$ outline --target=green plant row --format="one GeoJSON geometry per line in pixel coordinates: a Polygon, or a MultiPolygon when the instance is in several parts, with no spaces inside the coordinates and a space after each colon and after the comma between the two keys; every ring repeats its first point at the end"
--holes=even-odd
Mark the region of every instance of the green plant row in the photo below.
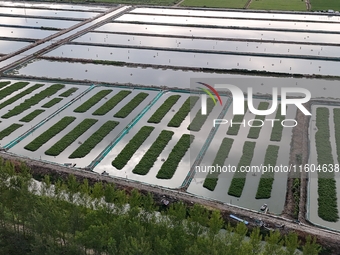
{"type": "Polygon", "coordinates": [[[111,90],[102,90],[100,91],[85,102],[74,110],[74,112],[80,113],[84,113],[96,104],[102,99],[110,93],[113,91],[111,90]]]}
{"type": "MultiPolygon", "coordinates": [[[[241,124],[234,124],[230,125],[227,131],[227,135],[232,135],[236,136],[238,134],[241,124]]],[[[232,118],[232,123],[241,123],[243,120],[244,119],[244,115],[234,115],[233,120],[232,118]]],[[[247,101],[245,101],[244,104],[244,111],[246,112],[248,108],[247,101]]]]}
{"type": "Polygon", "coordinates": [[[90,127],[94,125],[98,120],[92,119],[85,119],[71,131],[62,138],[50,148],[44,153],[47,155],[53,156],[57,156],[61,153],[70,145],[80,136],[87,131],[90,127]]]}
{"type": "Polygon", "coordinates": [[[23,88],[29,84],[29,82],[18,82],[16,83],[15,83],[7,87],[2,90],[1,91],[0,96],[0,100],[1,100],[14,92],[15,92],[23,88]]]}
{"type": "Polygon", "coordinates": [[[108,121],[104,124],[94,133],[81,145],[69,156],[70,159],[75,158],[82,158],[84,157],[91,152],[91,150],[107,136],[119,123],[120,122],[112,121],[108,121]]]}
{"type": "Polygon", "coordinates": [[[12,82],[9,81],[2,81],[4,82],[0,82],[0,89],[6,86],[12,82]]]}
{"type": "Polygon", "coordinates": [[[138,107],[141,102],[150,94],[142,92],[137,95],[128,103],[115,114],[114,117],[119,118],[124,118],[128,116],[134,109],[138,107]]]}
{"type": "Polygon", "coordinates": [[[21,119],[19,120],[22,122],[29,122],[39,115],[45,111],[46,110],[38,109],[36,110],[35,110],[21,119]]]}
{"type": "Polygon", "coordinates": [[[277,109],[277,110],[276,114],[275,119],[277,119],[280,121],[275,121],[273,127],[270,139],[272,141],[281,141],[282,136],[283,126],[282,127],[281,123],[285,118],[285,116],[283,115],[281,115],[281,104],[280,104],[277,109]]]}
{"type": "Polygon", "coordinates": [[[46,103],[47,104],[42,105],[43,108],[49,108],[53,106],[63,100],[63,98],[53,98],[53,99],[46,103]]]}
{"type": "Polygon", "coordinates": [[[173,176],[180,162],[186,153],[194,139],[194,135],[185,134],[184,133],[178,142],[174,147],[169,155],[167,159],[162,165],[156,177],[160,179],[171,179],[173,176]]]}
{"type": "Polygon", "coordinates": [[[24,125],[16,124],[15,123],[13,124],[1,131],[0,132],[0,140],[1,140],[5,137],[9,135],[16,130],[22,126],[24,125]]]}
{"type": "Polygon", "coordinates": [[[253,156],[255,146],[256,142],[251,142],[247,141],[244,143],[243,150],[243,154],[238,164],[237,169],[234,175],[229,188],[228,193],[229,195],[237,197],[241,197],[243,189],[245,184],[247,172],[241,172],[240,170],[241,166],[250,166],[253,156]]]}
{"type": "Polygon", "coordinates": [[[28,99],[27,99],[22,103],[14,108],[4,115],[3,114],[2,118],[9,118],[17,115],[27,110],[31,107],[37,104],[44,99],[50,96],[51,96],[64,87],[64,85],[59,84],[55,84],[53,85],[52,85],[46,89],[36,94],[32,97],[28,99]]]}
{"type": "Polygon", "coordinates": [[[132,92],[130,91],[122,90],[106,102],[92,114],[95,115],[104,115],[110,111],[111,110],[127,96],[132,92]]]}
{"type": "Polygon", "coordinates": [[[43,84],[36,84],[32,86],[18,94],[12,97],[0,104],[0,109],[1,109],[9,105],[22,98],[26,95],[29,94],[35,90],[45,85],[43,84]]]}
{"type": "MultiPolygon", "coordinates": [[[[335,222],[339,219],[338,211],[336,183],[333,172],[324,172],[320,171],[322,172],[318,172],[318,213],[319,217],[326,221],[335,222]]],[[[317,161],[319,165],[327,164],[334,164],[332,154],[330,141],[329,116],[329,112],[328,108],[321,107],[316,109],[316,126],[318,130],[315,135],[316,148],[317,152],[317,161]]]]}
{"type": "Polygon", "coordinates": [[[139,148],[143,143],[150,135],[154,129],[154,127],[149,126],[145,126],[140,129],[124,148],[119,154],[112,162],[112,166],[120,170],[124,167],[134,154],[139,148]]]}
{"type": "Polygon", "coordinates": [[[175,132],[164,130],[160,133],[160,134],[156,140],[151,146],[147,152],[145,153],[143,157],[133,170],[133,173],[141,175],[146,175],[149,171],[154,165],[154,163],[157,159],[168,143],[171,139],[174,133],[175,132]]]}
{"type": "Polygon", "coordinates": [[[183,104],[181,107],[173,117],[168,124],[168,127],[179,127],[191,110],[195,105],[199,98],[200,97],[194,96],[190,96],[183,104]]]}
{"type": "MultiPolygon", "coordinates": [[[[261,175],[261,176],[259,184],[256,195],[256,199],[266,199],[271,197],[271,193],[274,180],[274,176],[275,172],[268,171],[261,175]]],[[[280,146],[273,145],[269,145],[267,148],[265,156],[264,165],[264,166],[268,167],[269,166],[275,167],[276,165],[278,155],[279,147],[280,146]]]]}
{"type": "MultiPolygon", "coordinates": [[[[248,134],[247,138],[257,139],[259,136],[260,130],[261,132],[262,125],[258,124],[258,120],[256,123],[255,120],[253,124],[254,126],[252,127],[251,127],[248,134]],[[261,126],[256,126],[254,125],[259,125],[261,126]]],[[[269,103],[267,102],[260,102],[258,109],[259,110],[266,110],[268,109],[269,103]]],[[[265,120],[265,115],[256,115],[255,119],[263,121],[261,123],[265,120]]]]}
{"type": "Polygon", "coordinates": [[[63,130],[77,118],[74,117],[66,116],[44,132],[27,145],[23,148],[30,151],[35,151],[38,149],[52,138],[63,130]]]}
{"type": "Polygon", "coordinates": [[[75,87],[73,87],[71,88],[59,95],[61,97],[67,97],[71,95],[79,89],[75,87]]]}
{"type": "Polygon", "coordinates": [[[202,115],[201,113],[201,109],[198,111],[195,117],[192,121],[190,125],[188,126],[188,130],[193,131],[200,131],[201,128],[204,124],[209,115],[213,109],[215,105],[212,99],[210,98],[208,98],[207,101],[207,113],[206,115],[202,115]]]}
{"type": "MultiPolygon", "coordinates": [[[[231,148],[234,141],[233,139],[229,138],[224,138],[220,146],[213,163],[212,166],[214,166],[218,165],[222,167],[224,166],[224,163],[229,154],[231,148]]],[[[216,172],[212,173],[209,173],[206,178],[203,184],[203,187],[207,188],[209,190],[214,191],[218,181],[218,177],[220,173],[216,172]]]]}
{"type": "Polygon", "coordinates": [[[333,117],[335,132],[335,141],[336,145],[337,155],[338,162],[340,162],[340,109],[338,108],[334,108],[333,111],[333,117]]]}
{"type": "Polygon", "coordinates": [[[157,124],[161,122],[161,121],[164,117],[176,103],[179,99],[182,96],[178,95],[173,95],[169,97],[165,100],[165,101],[154,113],[150,118],[148,121],[148,123],[153,123],[157,124]]]}

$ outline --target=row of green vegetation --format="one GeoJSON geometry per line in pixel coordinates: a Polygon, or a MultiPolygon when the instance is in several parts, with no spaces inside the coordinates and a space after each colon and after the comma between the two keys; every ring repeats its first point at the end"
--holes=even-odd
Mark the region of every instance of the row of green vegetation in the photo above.
{"type": "Polygon", "coordinates": [[[277,110],[276,114],[275,119],[277,119],[280,121],[275,121],[273,127],[270,139],[272,141],[281,141],[282,136],[283,126],[282,127],[281,123],[285,118],[285,116],[283,115],[281,115],[281,104],[280,104],[277,109],[277,110]]]}
{"type": "Polygon", "coordinates": [[[147,93],[142,92],[138,94],[133,98],[133,99],[118,111],[114,116],[115,117],[119,118],[123,118],[127,117],[130,113],[140,105],[140,103],[142,103],[149,94],[147,93]]]}
{"type": "Polygon", "coordinates": [[[111,90],[102,90],[100,91],[85,102],[74,110],[74,112],[80,113],[84,113],[96,104],[110,93],[113,91],[111,90]]]}
{"type": "Polygon", "coordinates": [[[59,121],[40,135],[23,148],[30,151],[34,151],[38,150],[38,149],[52,138],[63,130],[77,118],[74,117],[66,116],[59,121]]]}
{"type": "Polygon", "coordinates": [[[106,102],[92,114],[101,116],[106,114],[107,113],[111,110],[127,96],[131,93],[130,91],[122,90],[106,102]]]}
{"type": "MultiPolygon", "coordinates": [[[[217,165],[223,167],[225,161],[228,156],[234,140],[229,138],[224,138],[220,146],[213,163],[212,166],[216,166],[217,165]]],[[[206,178],[203,184],[203,187],[207,188],[209,190],[214,191],[218,181],[219,172],[215,172],[213,173],[209,173],[206,178]]]]}
{"type": "Polygon", "coordinates": [[[161,122],[161,121],[164,117],[176,103],[179,99],[182,96],[178,95],[173,95],[169,97],[165,100],[165,101],[154,113],[150,118],[148,121],[148,123],[153,123],[157,124],[161,122]]]}
{"type": "MultiPolygon", "coordinates": [[[[227,135],[232,135],[236,136],[238,134],[241,124],[234,124],[230,125],[227,131],[227,135]]],[[[244,119],[244,115],[234,115],[233,120],[232,118],[232,123],[242,123],[243,119],[244,119]]],[[[246,113],[248,109],[247,101],[245,101],[244,106],[244,112],[246,113]]]]}
{"type": "Polygon", "coordinates": [[[335,139],[337,154],[337,159],[339,163],[340,161],[340,109],[338,108],[334,108],[333,113],[333,117],[335,132],[335,139]]]}
{"type": "Polygon", "coordinates": [[[8,81],[4,81],[0,82],[0,89],[10,84],[12,82],[8,81]]]}
{"type": "Polygon", "coordinates": [[[32,97],[28,99],[27,99],[22,103],[14,108],[4,115],[3,114],[2,118],[9,118],[17,115],[27,110],[33,106],[37,104],[44,99],[53,95],[58,91],[64,87],[64,85],[59,84],[55,84],[53,85],[52,85],[46,89],[36,94],[32,97]]]}
{"type": "Polygon", "coordinates": [[[237,167],[237,169],[234,175],[229,188],[228,193],[229,195],[237,197],[240,197],[242,194],[246,179],[247,172],[240,172],[241,165],[242,166],[250,166],[253,157],[255,145],[257,143],[253,142],[246,141],[244,144],[243,149],[243,153],[237,167]]]}
{"type": "Polygon", "coordinates": [[[93,126],[98,120],[92,119],[85,119],[71,131],[62,138],[44,153],[47,155],[53,156],[57,156],[61,153],[70,145],[80,136],[93,126]]]}
{"type": "Polygon", "coordinates": [[[120,122],[112,121],[108,121],[105,123],[94,133],[82,144],[69,156],[70,159],[77,158],[82,158],[84,157],[91,152],[91,150],[107,136],[119,123],[120,122]]]}
{"type": "Polygon", "coordinates": [[[194,96],[190,96],[183,104],[173,117],[168,124],[168,127],[179,127],[184,120],[190,112],[191,110],[195,105],[199,98],[200,97],[194,96]]]}
{"type": "Polygon", "coordinates": [[[336,0],[311,0],[310,3],[311,3],[311,7],[313,11],[319,10],[324,11],[322,10],[327,11],[331,9],[336,11],[340,11],[340,9],[339,2],[336,0]]]}
{"type": "Polygon", "coordinates": [[[140,129],[119,154],[112,162],[112,166],[120,170],[124,167],[134,154],[144,142],[150,135],[154,129],[154,127],[149,126],[145,126],[140,129]]]}
{"type": "Polygon", "coordinates": [[[0,132],[0,140],[1,140],[5,137],[9,135],[16,130],[22,126],[24,125],[17,124],[15,123],[13,124],[1,131],[0,132]]]}
{"type": "Polygon", "coordinates": [[[168,143],[171,139],[174,133],[175,132],[164,130],[163,130],[149,149],[144,155],[140,161],[135,167],[133,170],[133,173],[141,175],[146,175],[154,165],[154,163],[157,159],[168,143]]]}
{"type": "Polygon", "coordinates": [[[222,8],[243,8],[247,2],[247,0],[241,0],[237,1],[231,0],[186,0],[181,3],[181,6],[185,6],[190,7],[188,6],[199,7],[203,7],[222,8]]]}
{"type": "Polygon", "coordinates": [[[0,225],[0,254],[43,255],[78,255],[101,254],[111,255],[115,254],[124,255],[176,255],[180,254],[191,255],[222,255],[226,254],[241,255],[247,254],[260,255],[264,254],[269,255],[279,254],[296,255],[297,247],[302,250],[301,255],[317,255],[321,248],[309,235],[306,239],[306,243],[302,246],[296,233],[291,232],[282,237],[277,230],[267,233],[257,228],[250,230],[242,223],[237,224],[233,221],[227,222],[219,211],[208,209],[198,204],[188,206],[181,202],[174,202],[167,207],[160,205],[159,198],[153,196],[149,193],[144,194],[134,189],[128,192],[117,188],[111,183],[97,182],[91,185],[87,179],[80,182],[72,175],[66,176],[62,179],[57,176],[39,176],[41,181],[40,193],[31,192],[32,182],[31,170],[24,165],[14,165],[18,162],[5,162],[0,158],[0,206],[1,210],[0,225]],[[222,232],[223,227],[227,230],[222,232]]]}
{"type": "MultiPolygon", "coordinates": [[[[257,139],[261,130],[262,126],[262,124],[258,124],[254,121],[252,125],[254,125],[249,129],[248,138],[257,139]]],[[[258,105],[258,110],[267,110],[269,105],[269,103],[267,102],[260,102],[259,107],[258,105]]],[[[263,122],[265,119],[265,115],[256,115],[254,120],[260,120],[256,122],[258,122],[263,123],[263,122]]]]}
{"type": "MultiPolygon", "coordinates": [[[[261,176],[259,184],[256,195],[256,199],[266,199],[271,197],[271,193],[274,180],[274,176],[275,172],[269,171],[265,172],[261,176]]],[[[278,156],[279,146],[273,145],[269,145],[267,148],[264,161],[264,165],[262,166],[270,167],[268,166],[275,167],[276,165],[277,158],[278,156]]]]}
{"type": "Polygon", "coordinates": [[[207,101],[207,111],[206,115],[202,115],[201,113],[201,109],[198,111],[195,117],[192,121],[190,125],[188,126],[188,130],[193,131],[200,131],[200,130],[211,112],[213,109],[215,105],[214,101],[210,98],[208,98],[207,101]]]}
{"type": "Polygon", "coordinates": [[[43,108],[49,108],[53,106],[63,100],[62,98],[53,98],[53,99],[46,103],[47,104],[42,105],[43,108]]]}
{"type": "MultiPolygon", "coordinates": [[[[318,174],[318,213],[319,217],[326,221],[335,222],[339,219],[337,200],[337,195],[336,182],[334,178],[334,172],[326,171],[327,172],[319,171],[318,174]]],[[[327,167],[329,164],[334,165],[332,154],[332,150],[330,142],[329,115],[329,109],[324,107],[319,107],[316,111],[316,126],[318,130],[315,135],[316,148],[317,152],[317,161],[319,165],[327,164],[327,167]]]]}
{"type": "Polygon", "coordinates": [[[41,109],[36,109],[38,110],[35,110],[27,115],[21,119],[19,120],[22,122],[29,122],[31,121],[39,115],[44,112],[46,111],[41,109]]]}
{"type": "Polygon", "coordinates": [[[297,0],[288,0],[284,1],[272,0],[253,0],[250,4],[249,9],[266,10],[274,10],[295,11],[307,11],[307,9],[305,1],[297,0]]]}
{"type": "Polygon", "coordinates": [[[162,165],[159,171],[158,172],[156,177],[160,179],[171,179],[173,176],[180,162],[186,153],[194,139],[194,135],[183,134],[179,141],[178,142],[174,147],[169,155],[167,159],[162,165]]]}
{"type": "Polygon", "coordinates": [[[71,95],[79,89],[75,87],[73,87],[71,88],[59,95],[61,97],[67,97],[71,95]]]}
{"type": "Polygon", "coordinates": [[[23,88],[29,84],[29,82],[18,82],[16,83],[15,83],[7,87],[2,90],[1,91],[0,96],[0,100],[1,100],[6,97],[19,90],[23,88]]]}

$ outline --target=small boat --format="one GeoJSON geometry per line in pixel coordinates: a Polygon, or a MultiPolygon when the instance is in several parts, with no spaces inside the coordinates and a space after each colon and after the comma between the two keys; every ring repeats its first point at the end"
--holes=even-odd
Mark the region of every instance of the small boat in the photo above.
{"type": "Polygon", "coordinates": [[[268,207],[268,205],[267,204],[263,204],[260,209],[261,211],[265,211],[268,207]]]}

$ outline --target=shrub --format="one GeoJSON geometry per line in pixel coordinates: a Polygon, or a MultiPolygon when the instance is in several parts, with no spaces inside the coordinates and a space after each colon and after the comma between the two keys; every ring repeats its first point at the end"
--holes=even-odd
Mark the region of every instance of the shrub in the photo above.
{"type": "MultiPolygon", "coordinates": [[[[268,172],[270,171],[266,172],[261,176],[259,184],[256,195],[256,199],[263,199],[270,198],[271,196],[272,187],[274,180],[274,172],[268,172]]],[[[269,145],[267,148],[265,156],[264,165],[265,166],[270,166],[274,167],[276,164],[277,158],[278,156],[279,146],[273,145],[269,145]]]]}
{"type": "Polygon", "coordinates": [[[195,96],[190,96],[183,104],[179,110],[173,117],[168,124],[168,127],[179,127],[189,113],[196,103],[198,101],[199,97],[195,96]]]}
{"type": "Polygon", "coordinates": [[[120,102],[127,96],[132,92],[129,91],[120,91],[119,93],[114,96],[105,103],[92,114],[95,115],[104,115],[114,108],[119,102],[120,102]]]}
{"type": "MultiPolygon", "coordinates": [[[[254,126],[250,128],[249,132],[247,137],[249,138],[256,139],[259,137],[259,134],[261,130],[262,125],[260,126],[254,126]]],[[[264,110],[268,109],[269,103],[267,102],[260,102],[258,109],[259,110],[264,110]]],[[[265,119],[265,115],[256,115],[255,119],[260,120],[263,122],[265,119]]],[[[255,122],[254,123],[255,125],[255,122]]]]}
{"type": "Polygon", "coordinates": [[[3,130],[1,131],[0,132],[0,140],[1,140],[5,137],[9,135],[16,130],[22,126],[24,125],[17,124],[13,124],[3,130]]]}
{"type": "Polygon", "coordinates": [[[178,166],[178,165],[186,153],[194,139],[194,136],[192,135],[187,134],[183,134],[179,141],[178,142],[174,147],[169,155],[167,160],[163,163],[156,177],[160,179],[171,179],[173,176],[178,166]]]}
{"type": "Polygon", "coordinates": [[[13,93],[14,92],[15,92],[23,88],[29,84],[29,82],[18,82],[16,83],[15,83],[1,90],[0,96],[0,100],[1,100],[6,97],[13,93]]]}
{"type": "Polygon", "coordinates": [[[45,111],[46,110],[38,109],[36,110],[35,110],[21,119],[19,120],[22,122],[29,122],[39,115],[45,111]]]}
{"type": "MultiPolygon", "coordinates": [[[[230,125],[227,131],[227,135],[237,135],[239,131],[240,125],[242,124],[232,124],[234,125],[230,125]]],[[[244,115],[234,115],[232,122],[233,123],[241,123],[243,121],[244,117],[244,115]]],[[[246,112],[248,108],[247,101],[245,101],[244,106],[244,108],[245,112],[246,112]]]]}
{"type": "Polygon", "coordinates": [[[124,118],[128,116],[134,109],[138,107],[138,105],[150,94],[142,92],[137,95],[127,104],[117,112],[114,116],[114,117],[119,118],[124,118]]]}
{"type": "Polygon", "coordinates": [[[68,97],[69,96],[78,90],[78,88],[74,87],[72,88],[71,88],[59,95],[61,97],[68,97]]]}
{"type": "Polygon", "coordinates": [[[49,108],[53,106],[63,100],[62,98],[55,98],[51,100],[50,101],[43,105],[41,106],[44,108],[49,108]]]}
{"type": "Polygon", "coordinates": [[[25,150],[35,151],[41,147],[41,146],[47,142],[53,137],[59,133],[63,130],[77,118],[74,117],[66,116],[58,122],[44,132],[23,148],[27,149],[25,150]]]}
{"type": "Polygon", "coordinates": [[[201,112],[201,110],[198,111],[195,117],[192,121],[190,125],[188,126],[188,130],[193,131],[200,131],[201,128],[204,124],[209,115],[213,109],[215,105],[212,99],[210,98],[208,98],[207,101],[207,113],[206,115],[202,115],[201,112]]]}
{"type": "MultiPolygon", "coordinates": [[[[217,166],[215,165],[223,166],[225,161],[228,156],[234,140],[229,138],[224,138],[220,146],[213,163],[212,166],[217,166]]],[[[209,173],[206,178],[204,182],[203,187],[207,188],[209,190],[214,191],[215,188],[217,184],[219,174],[220,173],[217,172],[213,173],[209,173]]]]}
{"type": "Polygon", "coordinates": [[[67,134],[60,140],[45,152],[46,155],[55,156],[57,156],[62,152],[70,145],[80,136],[87,131],[90,127],[94,125],[98,120],[92,119],[85,119],[71,131],[67,134]]]}
{"type": "Polygon", "coordinates": [[[27,99],[22,103],[14,108],[4,115],[3,114],[2,118],[9,118],[13,116],[15,116],[25,111],[31,107],[37,104],[44,99],[50,96],[51,96],[64,87],[64,85],[59,84],[56,84],[52,85],[46,89],[36,94],[32,97],[28,99],[27,99]]]}
{"type": "Polygon", "coordinates": [[[80,158],[84,157],[89,153],[90,153],[92,149],[106,137],[119,123],[120,122],[112,121],[108,121],[104,124],[94,133],[81,145],[69,156],[70,159],[75,158],[80,158]]]}
{"type": "Polygon", "coordinates": [[[247,141],[244,143],[243,150],[243,154],[238,164],[237,169],[234,175],[229,188],[228,193],[228,194],[232,196],[239,197],[243,194],[242,193],[245,183],[247,173],[245,172],[240,172],[241,165],[242,166],[250,166],[253,156],[255,146],[255,142],[251,142],[247,141]]]}
{"type": "Polygon", "coordinates": [[[102,99],[110,93],[113,91],[111,90],[102,90],[100,91],[85,102],[74,110],[74,112],[80,113],[84,113],[96,104],[102,99]]]}
{"type": "Polygon", "coordinates": [[[149,171],[154,165],[154,163],[157,159],[168,143],[171,139],[174,133],[175,132],[164,130],[160,133],[160,134],[156,140],[151,146],[147,152],[145,153],[143,157],[133,170],[133,173],[141,175],[146,175],[149,171]]]}
{"type": "Polygon", "coordinates": [[[161,121],[164,117],[176,103],[179,99],[182,96],[178,95],[173,95],[169,97],[165,100],[165,101],[154,113],[150,118],[148,121],[148,123],[153,123],[157,124],[161,122],[161,121]]]}
{"type": "Polygon", "coordinates": [[[148,126],[143,126],[139,131],[129,142],[119,154],[112,162],[112,166],[120,170],[124,167],[131,158],[133,155],[139,148],[143,143],[149,136],[154,129],[154,127],[148,126]]]}

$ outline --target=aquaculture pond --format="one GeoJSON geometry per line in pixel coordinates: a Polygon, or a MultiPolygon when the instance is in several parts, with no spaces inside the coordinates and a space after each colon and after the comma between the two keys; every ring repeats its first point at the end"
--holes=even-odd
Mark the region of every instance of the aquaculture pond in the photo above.
{"type": "Polygon", "coordinates": [[[14,52],[29,45],[30,43],[31,42],[19,41],[14,41],[4,40],[0,40],[0,53],[3,54],[8,54],[12,52],[14,52]]]}
{"type": "Polygon", "coordinates": [[[1,17],[0,15],[0,23],[3,27],[4,25],[9,26],[13,26],[30,27],[41,28],[47,30],[53,28],[63,29],[66,28],[70,27],[78,23],[79,21],[62,20],[54,19],[44,19],[34,18],[14,17],[1,17]]]}

